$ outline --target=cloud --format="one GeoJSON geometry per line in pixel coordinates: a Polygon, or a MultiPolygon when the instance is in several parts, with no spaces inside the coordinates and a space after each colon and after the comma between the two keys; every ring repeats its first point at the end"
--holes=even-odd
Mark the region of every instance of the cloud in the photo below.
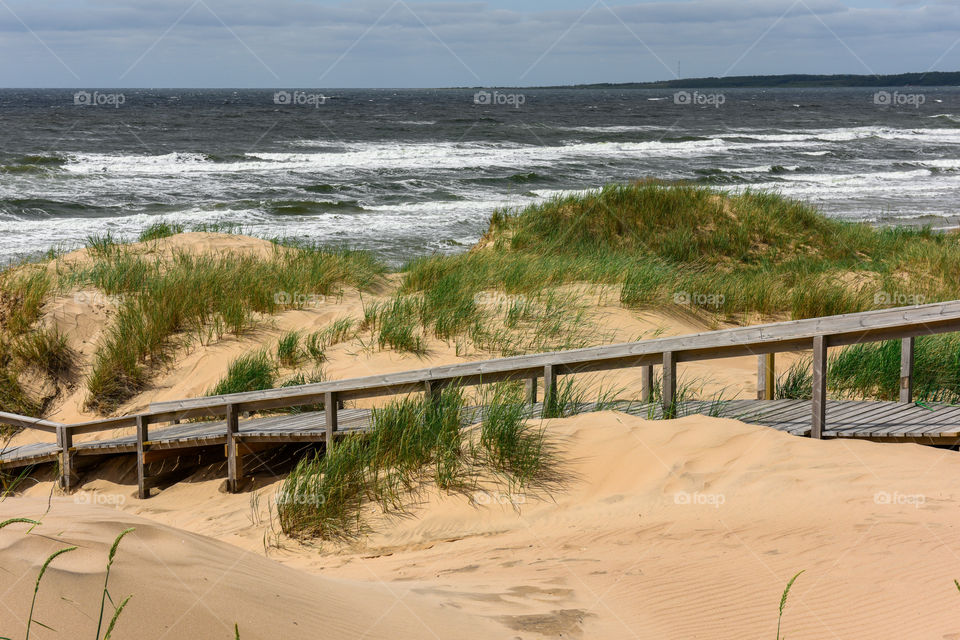
{"type": "Polygon", "coordinates": [[[920,3],[887,3],[882,6],[852,6],[840,0],[704,0],[621,3],[602,0],[571,9],[571,2],[523,9],[516,4],[496,6],[483,2],[417,2],[366,0],[338,4],[292,0],[88,0],[84,2],[8,0],[0,8],[0,55],[20,62],[0,68],[0,84],[7,86],[75,86],[72,69],[84,85],[99,86],[456,86],[648,80],[670,77],[679,59],[686,76],[783,72],[895,72],[926,69],[941,57],[940,68],[960,68],[960,47],[943,56],[957,40],[960,6],[954,0],[920,3]]]}

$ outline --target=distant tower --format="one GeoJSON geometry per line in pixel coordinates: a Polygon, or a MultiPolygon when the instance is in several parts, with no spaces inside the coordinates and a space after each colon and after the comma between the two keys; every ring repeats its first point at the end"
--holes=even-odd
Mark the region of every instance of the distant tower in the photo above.
{"type": "Polygon", "coordinates": [[[677,60],[676,75],[677,79],[682,79],[681,65],[681,61],[679,59],[677,60]]]}

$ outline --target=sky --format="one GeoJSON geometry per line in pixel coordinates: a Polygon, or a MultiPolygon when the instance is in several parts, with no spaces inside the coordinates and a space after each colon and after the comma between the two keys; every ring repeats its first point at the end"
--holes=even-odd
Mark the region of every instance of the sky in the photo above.
{"type": "Polygon", "coordinates": [[[617,0],[491,0],[487,1],[329,0],[0,0],[0,87],[232,87],[297,88],[538,86],[582,83],[648,81],[687,77],[798,73],[884,74],[931,70],[960,70],[960,0],[667,0],[636,2],[617,0]]]}

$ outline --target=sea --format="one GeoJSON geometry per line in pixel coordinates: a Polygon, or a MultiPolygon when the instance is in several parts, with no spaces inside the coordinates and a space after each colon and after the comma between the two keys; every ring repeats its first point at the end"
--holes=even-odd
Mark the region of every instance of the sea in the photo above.
{"type": "Polygon", "coordinates": [[[960,88],[701,89],[610,89],[501,89],[381,90],[11,89],[0,90],[0,255],[8,262],[53,249],[68,250],[97,235],[129,239],[154,222],[239,228],[254,236],[294,238],[369,250],[395,265],[417,255],[465,251],[479,239],[493,210],[520,208],[562,195],[640,179],[683,180],[732,191],[764,190],[809,202],[829,216],[881,225],[926,225],[943,229],[960,225],[960,88]]]}

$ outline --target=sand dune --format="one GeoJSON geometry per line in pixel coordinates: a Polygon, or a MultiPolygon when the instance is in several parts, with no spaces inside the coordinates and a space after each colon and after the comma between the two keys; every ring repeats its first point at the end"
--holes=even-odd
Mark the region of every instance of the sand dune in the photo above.
{"type": "Polygon", "coordinates": [[[462,638],[495,638],[496,624],[443,605],[439,597],[416,593],[407,585],[337,579],[310,575],[218,541],[101,507],[80,506],[57,499],[48,514],[44,501],[18,499],[0,503],[0,520],[16,516],[31,516],[43,519],[43,525],[26,534],[24,525],[13,525],[0,533],[0,571],[3,596],[0,634],[23,636],[36,576],[46,556],[61,547],[76,546],[80,548],[55,560],[42,581],[35,619],[57,631],[32,626],[33,639],[95,636],[107,554],[114,537],[127,526],[137,529],[124,539],[111,574],[111,593],[117,598],[134,595],[116,627],[114,638],[150,638],[233,639],[235,623],[244,639],[293,639],[382,637],[415,639],[435,636],[435,629],[462,638]]]}
{"type": "MultiPolygon", "coordinates": [[[[236,576],[212,590],[207,605],[191,612],[190,624],[210,624],[199,637],[224,637],[225,629],[214,618],[237,619],[250,637],[301,637],[276,634],[296,611],[297,631],[326,623],[322,637],[361,637],[358,618],[371,622],[391,605],[392,590],[411,595],[390,611],[401,618],[396,631],[386,621],[365,637],[606,638],[721,638],[774,637],[780,593],[789,578],[802,569],[785,612],[784,627],[788,638],[960,638],[960,597],[951,581],[960,575],[960,494],[948,480],[960,471],[958,453],[919,446],[808,440],[729,420],[700,417],[653,423],[610,411],[544,423],[559,448],[558,467],[564,482],[547,490],[519,492],[503,486],[465,495],[426,493],[405,518],[370,516],[374,534],[347,546],[302,547],[288,540],[264,553],[264,534],[270,527],[266,507],[277,484],[261,479],[256,498],[219,493],[223,478],[199,475],[146,501],[136,501],[129,477],[88,483],[100,503],[121,495],[123,504],[115,511],[57,501],[42,530],[88,547],[50,580],[64,593],[98,566],[114,533],[131,521],[158,550],[159,559],[134,540],[121,555],[125,573],[115,593],[135,592],[141,606],[155,596],[166,603],[133,614],[123,637],[145,637],[193,596],[157,563],[170,562],[198,585],[213,585],[218,567],[240,560],[236,576]],[[266,590],[296,604],[280,616],[258,595],[266,590]],[[406,604],[433,628],[431,634],[408,619],[406,604]],[[349,599],[327,605],[332,583],[349,599]],[[163,581],[154,593],[145,576],[163,581]]],[[[58,542],[9,532],[1,534],[0,567],[17,572],[36,565],[58,542]]],[[[0,505],[0,517],[43,513],[47,483],[0,505]]],[[[22,611],[25,597],[17,588],[14,611],[22,611]]],[[[46,602],[40,612],[56,610],[55,598],[46,602]]]]}

